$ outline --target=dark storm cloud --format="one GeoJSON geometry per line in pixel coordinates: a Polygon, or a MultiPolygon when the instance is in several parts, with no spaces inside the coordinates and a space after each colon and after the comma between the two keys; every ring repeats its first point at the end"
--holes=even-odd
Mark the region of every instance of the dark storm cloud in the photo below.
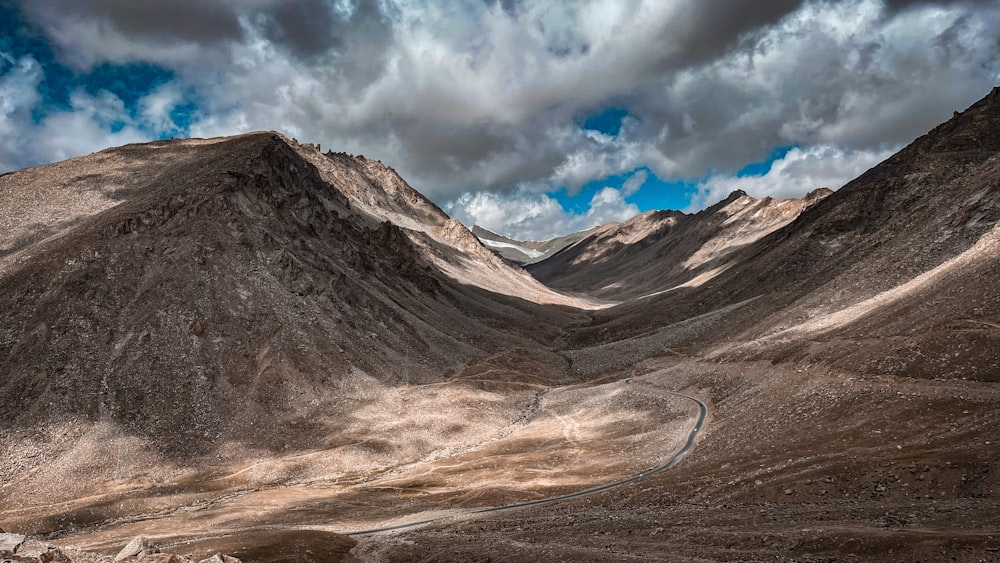
{"type": "Polygon", "coordinates": [[[288,0],[277,4],[267,12],[264,27],[266,36],[273,42],[286,45],[295,53],[301,55],[315,55],[342,45],[341,27],[342,23],[324,0],[288,0]]]}
{"type": "Polygon", "coordinates": [[[950,16],[905,11],[897,17],[874,11],[875,6],[812,3],[793,19],[751,35],[723,58],[681,74],[664,74],[641,85],[626,102],[639,120],[633,133],[640,138],[657,139],[660,152],[671,157],[676,175],[698,177],[708,171],[730,172],[765,156],[774,146],[830,144],[877,152],[904,144],[984,94],[1000,69],[1000,52],[993,32],[998,11],[975,13],[961,9],[950,16]]]}
{"type": "MultiPolygon", "coordinates": [[[[390,24],[380,11],[376,0],[360,0],[349,15],[337,13],[329,0],[266,0],[250,3],[231,2],[219,0],[23,0],[21,4],[24,14],[51,34],[56,41],[67,41],[80,32],[79,24],[93,24],[96,33],[103,31],[109,35],[103,39],[108,45],[122,39],[138,43],[187,44],[209,47],[228,41],[239,42],[245,40],[246,28],[240,23],[241,16],[257,27],[271,43],[300,57],[310,57],[333,51],[338,52],[349,49],[358,44],[366,44],[368,53],[376,59],[388,42],[390,24]]],[[[101,37],[91,38],[91,43],[100,43],[101,37]]]]}
{"type": "Polygon", "coordinates": [[[665,30],[663,40],[676,51],[676,55],[664,61],[671,66],[685,66],[702,62],[722,54],[742,35],[764,26],[775,23],[801,6],[803,0],[768,0],[756,2],[748,2],[744,0],[700,0],[685,5],[677,16],[665,30]]]}
{"type": "Polygon", "coordinates": [[[341,22],[343,45],[339,50],[337,64],[341,75],[351,83],[350,92],[356,93],[368,86],[382,74],[387,54],[393,47],[392,26],[390,21],[382,12],[376,0],[360,0],[349,18],[341,22]]]}
{"type": "Polygon", "coordinates": [[[889,13],[895,13],[912,8],[917,8],[938,5],[959,5],[970,8],[985,7],[996,4],[996,0],[950,0],[946,1],[934,0],[885,0],[885,4],[889,13]]]}
{"type": "Polygon", "coordinates": [[[103,21],[123,35],[136,38],[150,38],[160,40],[176,40],[209,43],[226,40],[238,40],[243,35],[233,3],[217,0],[69,0],[30,0],[22,3],[26,13],[31,14],[45,13],[103,21]]]}
{"type": "Polygon", "coordinates": [[[408,157],[415,173],[420,177],[431,179],[438,185],[446,185],[456,177],[466,176],[471,172],[477,175],[483,185],[488,185],[499,191],[509,191],[526,178],[546,177],[566,156],[559,146],[550,142],[550,129],[554,124],[537,123],[530,129],[509,124],[485,123],[462,126],[443,124],[427,124],[411,118],[405,118],[386,123],[386,131],[408,148],[408,157]]]}

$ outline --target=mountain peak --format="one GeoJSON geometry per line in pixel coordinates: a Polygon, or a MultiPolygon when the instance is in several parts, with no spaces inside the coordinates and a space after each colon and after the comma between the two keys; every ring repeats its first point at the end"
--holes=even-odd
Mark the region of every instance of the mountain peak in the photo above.
{"type": "Polygon", "coordinates": [[[827,187],[821,187],[810,191],[802,198],[805,200],[810,202],[822,199],[834,193],[834,191],[827,187]]]}

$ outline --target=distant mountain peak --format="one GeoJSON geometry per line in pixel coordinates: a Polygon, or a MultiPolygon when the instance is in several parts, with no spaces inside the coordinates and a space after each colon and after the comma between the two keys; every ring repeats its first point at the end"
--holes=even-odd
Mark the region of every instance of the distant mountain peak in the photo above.
{"type": "Polygon", "coordinates": [[[830,195],[835,192],[833,190],[827,187],[821,187],[810,191],[804,197],[804,199],[809,200],[824,198],[830,195]]]}
{"type": "Polygon", "coordinates": [[[577,242],[593,232],[604,227],[598,227],[547,240],[529,240],[523,241],[504,236],[476,224],[470,230],[480,241],[484,245],[501,256],[522,266],[541,261],[557,253],[563,249],[577,242]]]}

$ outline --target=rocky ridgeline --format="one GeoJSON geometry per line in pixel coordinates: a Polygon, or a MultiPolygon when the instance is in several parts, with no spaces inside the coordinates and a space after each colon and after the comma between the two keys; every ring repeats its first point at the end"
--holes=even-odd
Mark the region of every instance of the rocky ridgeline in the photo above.
{"type": "Polygon", "coordinates": [[[135,537],[115,556],[99,556],[70,549],[63,549],[44,541],[13,533],[4,533],[0,532],[0,563],[74,563],[125,563],[129,562],[146,563],[241,563],[240,559],[219,553],[204,559],[196,560],[186,556],[160,552],[159,548],[148,539],[142,536],[135,537]]]}

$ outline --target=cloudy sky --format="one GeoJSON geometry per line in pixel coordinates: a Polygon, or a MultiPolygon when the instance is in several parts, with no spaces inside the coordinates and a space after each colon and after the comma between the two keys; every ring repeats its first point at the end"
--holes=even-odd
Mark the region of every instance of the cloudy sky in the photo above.
{"type": "Polygon", "coordinates": [[[446,0],[0,0],[0,171],[54,161],[129,142],[179,136],[216,136],[270,128],[330,148],[381,159],[457,218],[520,238],[546,238],[654,209],[700,210],[738,188],[757,196],[794,197],[820,186],[836,188],[1000,84],[1000,2],[724,0],[446,0]]]}

